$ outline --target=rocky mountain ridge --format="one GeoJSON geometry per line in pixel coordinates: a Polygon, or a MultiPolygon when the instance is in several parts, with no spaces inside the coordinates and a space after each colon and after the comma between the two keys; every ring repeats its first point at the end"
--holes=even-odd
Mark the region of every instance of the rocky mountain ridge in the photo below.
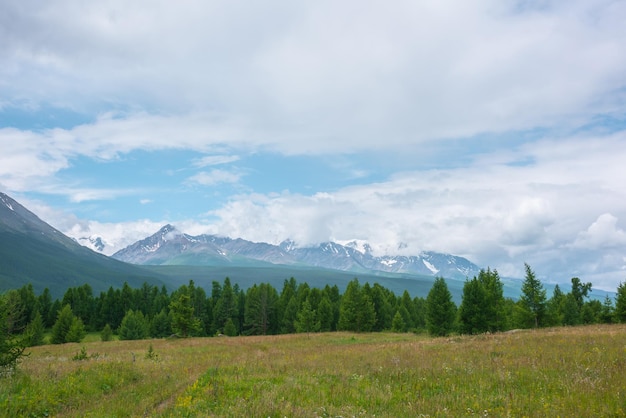
{"type": "Polygon", "coordinates": [[[115,253],[112,257],[128,263],[150,265],[235,265],[257,262],[286,265],[308,266],[355,272],[405,273],[448,277],[462,279],[475,276],[480,268],[463,257],[428,251],[412,256],[373,256],[370,246],[366,243],[353,241],[342,244],[335,242],[325,242],[315,246],[299,247],[293,241],[287,240],[278,245],[251,242],[240,238],[235,239],[213,235],[203,235],[193,236],[180,232],[173,226],[168,224],[161,228],[158,232],[115,253]]]}

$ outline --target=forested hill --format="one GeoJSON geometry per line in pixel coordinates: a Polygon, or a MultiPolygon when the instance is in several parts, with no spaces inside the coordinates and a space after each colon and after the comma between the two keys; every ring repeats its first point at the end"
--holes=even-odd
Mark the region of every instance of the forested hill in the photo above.
{"type": "Polygon", "coordinates": [[[156,273],[101,255],[80,245],[43,221],[20,204],[5,194],[0,193],[0,291],[18,288],[30,282],[37,292],[47,288],[55,295],[61,296],[67,288],[88,283],[95,291],[104,291],[111,286],[120,287],[126,282],[133,286],[139,287],[144,282],[159,285],[164,284],[164,277],[156,273]]]}

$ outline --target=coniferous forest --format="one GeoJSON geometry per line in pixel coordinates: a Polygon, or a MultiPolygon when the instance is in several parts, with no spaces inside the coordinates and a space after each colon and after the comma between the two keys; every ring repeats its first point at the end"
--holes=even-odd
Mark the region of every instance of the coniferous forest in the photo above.
{"type": "Polygon", "coordinates": [[[360,283],[357,278],[353,279],[342,294],[336,285],[314,288],[293,278],[285,280],[281,290],[266,283],[256,284],[244,291],[226,277],[222,283],[213,280],[210,293],[192,281],[170,293],[165,287],[161,288],[144,283],[140,288],[132,288],[128,285],[95,295],[88,284],[67,289],[62,299],[53,300],[48,289],[36,296],[31,285],[6,292],[0,299],[3,363],[8,364],[22,353],[23,347],[52,343],[79,342],[89,332],[100,332],[103,342],[117,335],[119,339],[132,339],[203,336],[267,335],[340,331],[367,332],[412,332],[443,336],[453,333],[470,334],[505,331],[511,329],[601,323],[626,322],[626,284],[619,284],[615,301],[607,296],[603,302],[588,298],[592,285],[572,277],[570,293],[563,293],[557,284],[550,298],[529,265],[525,265],[526,274],[520,299],[516,301],[503,297],[502,283],[496,270],[481,270],[479,274],[465,282],[461,304],[455,305],[444,278],[436,278],[426,297],[411,297],[407,291],[399,296],[378,284],[360,283]]]}

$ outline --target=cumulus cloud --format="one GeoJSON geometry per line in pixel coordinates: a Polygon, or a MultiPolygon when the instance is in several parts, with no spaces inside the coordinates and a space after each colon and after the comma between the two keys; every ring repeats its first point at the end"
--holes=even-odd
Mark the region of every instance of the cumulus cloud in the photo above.
{"type": "Polygon", "coordinates": [[[615,248],[622,248],[626,247],[626,232],[617,226],[618,218],[609,213],[604,213],[598,217],[596,221],[591,224],[586,230],[579,233],[577,238],[571,246],[577,248],[593,250],[597,250],[615,248]]]}
{"type": "MultiPolygon", "coordinates": [[[[78,159],[117,160],[136,150],[186,150],[206,155],[190,163],[199,172],[186,178],[186,187],[244,183],[246,168],[215,167],[241,161],[238,156],[267,153],[289,156],[376,156],[390,166],[402,159],[403,170],[375,183],[367,180],[372,171],[363,164],[350,167],[355,185],[302,193],[249,193],[232,196],[221,208],[207,208],[207,221],[181,220],[187,232],[210,231],[264,242],[292,238],[304,244],[326,240],[368,239],[378,252],[433,250],[465,255],[477,263],[498,267],[503,274],[522,275],[524,260],[548,278],[562,277],[575,264],[583,272],[615,282],[624,262],[619,253],[625,231],[619,222],[626,217],[622,162],[626,161],[626,133],[621,128],[626,100],[626,3],[607,0],[576,0],[565,2],[528,2],[492,0],[374,3],[321,1],[300,3],[276,0],[251,5],[227,0],[165,2],[112,0],[101,2],[23,0],[0,5],[0,112],[10,109],[78,112],[88,120],[69,126],[20,129],[7,123],[0,128],[0,186],[7,191],[64,194],[74,203],[134,194],[149,197],[136,189],[90,188],[64,182],[60,175],[78,159]]],[[[70,234],[100,233],[117,246],[125,236],[138,239],[156,231],[161,222],[141,221],[113,225],[49,215],[70,234]]]]}

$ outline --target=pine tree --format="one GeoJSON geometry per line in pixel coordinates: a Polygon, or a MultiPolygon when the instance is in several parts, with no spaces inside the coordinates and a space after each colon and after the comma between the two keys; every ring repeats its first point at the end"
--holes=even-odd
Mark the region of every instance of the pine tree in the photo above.
{"type": "Polygon", "coordinates": [[[78,316],[74,316],[69,330],[65,338],[66,342],[74,342],[78,343],[85,337],[86,333],[84,324],[82,320],[78,316]]]}
{"type": "Polygon", "coordinates": [[[149,326],[148,322],[141,311],[133,311],[131,308],[126,314],[123,319],[118,332],[120,340],[138,340],[147,338],[149,334],[149,326]]]}
{"type": "Polygon", "coordinates": [[[546,310],[546,292],[540,280],[536,278],[535,274],[529,265],[525,263],[526,276],[522,286],[522,294],[520,298],[521,308],[528,312],[528,318],[532,318],[532,326],[536,327],[543,326],[546,310]]]}
{"type": "Polygon", "coordinates": [[[316,316],[316,312],[312,309],[308,299],[306,299],[303,303],[297,315],[297,319],[295,323],[296,331],[299,333],[307,333],[314,332],[318,331],[320,327],[320,323],[315,320],[316,316]]]}
{"type": "Polygon", "coordinates": [[[180,293],[170,304],[171,327],[180,337],[186,337],[193,335],[201,330],[201,324],[198,318],[195,317],[194,312],[194,307],[192,306],[190,296],[184,285],[180,293]]]}
{"type": "Polygon", "coordinates": [[[44,344],[44,325],[42,316],[39,311],[35,311],[34,317],[32,321],[27,325],[25,335],[26,333],[26,342],[28,346],[38,346],[44,344]]]}
{"type": "MultiPolygon", "coordinates": [[[[215,303],[213,310],[213,320],[212,329],[216,331],[224,330],[226,323],[230,318],[235,326],[234,319],[237,314],[237,299],[229,278],[226,277],[218,299],[215,303]]],[[[171,324],[175,330],[174,322],[171,324]]]]}
{"type": "Polygon", "coordinates": [[[269,284],[263,283],[259,285],[253,285],[246,293],[244,313],[244,325],[246,329],[246,333],[250,335],[265,335],[271,333],[272,327],[275,327],[276,318],[275,314],[278,302],[278,295],[275,289],[269,284]]]}
{"type": "Polygon", "coordinates": [[[427,328],[430,334],[436,336],[444,336],[448,335],[453,331],[456,312],[456,308],[444,278],[437,276],[428,294],[426,301],[426,320],[427,328]]]}
{"type": "Polygon", "coordinates": [[[337,326],[337,330],[356,331],[357,327],[357,314],[360,302],[359,293],[359,285],[358,280],[354,279],[348,285],[341,299],[339,321],[337,326]]]}
{"type": "Polygon", "coordinates": [[[62,309],[58,313],[56,322],[53,326],[51,334],[51,344],[62,344],[68,342],[67,336],[73,324],[76,317],[75,317],[71,308],[69,305],[64,305],[62,309]]]}
{"type": "Polygon", "coordinates": [[[487,268],[487,270],[481,269],[478,276],[478,280],[482,285],[485,291],[485,316],[487,324],[487,331],[494,332],[503,331],[507,326],[507,319],[504,310],[505,301],[503,294],[503,284],[497,271],[487,268]]]}
{"type": "Polygon", "coordinates": [[[618,285],[615,305],[614,316],[616,322],[622,323],[626,323],[626,282],[622,282],[618,285]]]}
{"type": "Polygon", "coordinates": [[[614,309],[612,299],[606,294],[604,301],[601,312],[600,317],[601,322],[604,323],[609,324],[614,322],[614,309]]]}
{"type": "Polygon", "coordinates": [[[0,372],[11,371],[14,369],[25,354],[26,345],[22,339],[16,338],[10,330],[9,319],[14,308],[14,307],[8,299],[5,294],[0,294],[0,372]]]}
{"type": "Polygon", "coordinates": [[[391,331],[394,332],[399,333],[406,332],[406,328],[407,328],[402,316],[399,311],[396,311],[396,312],[392,320],[392,322],[391,331]]]}
{"type": "Polygon", "coordinates": [[[468,280],[464,283],[462,301],[459,310],[459,331],[464,334],[474,334],[483,333],[489,330],[488,316],[491,312],[485,288],[482,283],[475,276],[472,280],[468,280]]]}
{"type": "Polygon", "coordinates": [[[165,308],[162,308],[159,313],[154,316],[150,322],[150,336],[154,338],[162,338],[170,336],[173,333],[169,316],[165,308]]]}
{"type": "Polygon", "coordinates": [[[318,306],[317,315],[318,321],[320,325],[320,331],[324,332],[328,332],[332,330],[333,316],[333,311],[331,303],[329,297],[325,294],[324,294],[318,306]]]}

